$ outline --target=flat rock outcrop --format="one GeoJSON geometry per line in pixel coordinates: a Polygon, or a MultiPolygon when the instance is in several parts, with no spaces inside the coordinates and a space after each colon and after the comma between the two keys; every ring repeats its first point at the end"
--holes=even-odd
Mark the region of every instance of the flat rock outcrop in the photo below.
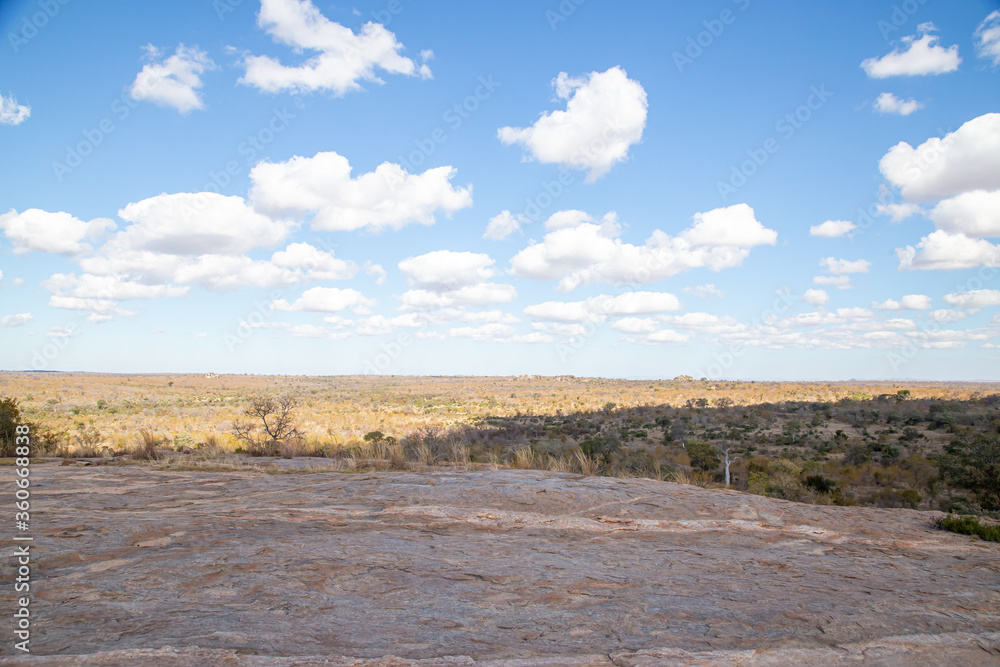
{"type": "MultiPolygon", "coordinates": [[[[37,464],[33,470],[33,592],[32,656],[15,656],[9,639],[0,648],[3,663],[61,665],[456,665],[523,666],[546,665],[975,665],[1000,664],[1000,545],[936,530],[931,512],[812,506],[738,493],[646,480],[584,477],[536,471],[511,471],[349,474],[166,472],[140,467],[84,467],[37,464]]],[[[5,589],[13,578],[13,547],[6,547],[0,560],[5,589]]]]}

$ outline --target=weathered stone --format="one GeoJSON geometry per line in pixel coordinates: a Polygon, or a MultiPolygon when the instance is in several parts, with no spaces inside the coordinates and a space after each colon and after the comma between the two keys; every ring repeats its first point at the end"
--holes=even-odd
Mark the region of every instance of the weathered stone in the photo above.
{"type": "MultiPolygon", "coordinates": [[[[12,657],[12,641],[0,646],[5,662],[56,665],[489,665],[495,667],[521,665],[877,665],[998,664],[1000,656],[1000,546],[934,529],[932,512],[804,505],[739,493],[637,479],[591,478],[535,471],[338,474],[288,474],[161,472],[139,467],[82,467],[39,464],[33,468],[33,550],[32,657],[12,657]]],[[[0,559],[5,588],[14,577],[12,547],[0,559]]]]}

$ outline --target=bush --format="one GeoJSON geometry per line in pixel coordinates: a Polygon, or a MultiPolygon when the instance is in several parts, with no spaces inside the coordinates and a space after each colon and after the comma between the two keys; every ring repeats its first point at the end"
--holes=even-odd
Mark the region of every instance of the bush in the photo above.
{"type": "Polygon", "coordinates": [[[956,533],[977,536],[984,540],[996,542],[1000,542],[1000,525],[984,524],[977,518],[972,516],[960,516],[952,514],[948,514],[937,521],[938,527],[956,533]]]}
{"type": "Polygon", "coordinates": [[[22,424],[20,413],[16,399],[7,397],[0,400],[0,457],[11,457],[15,456],[16,450],[16,430],[17,426],[22,424]]]}
{"type": "Polygon", "coordinates": [[[718,452],[716,447],[707,442],[695,439],[691,439],[686,446],[687,451],[692,467],[708,472],[711,472],[719,467],[720,462],[717,456],[718,452]]]}

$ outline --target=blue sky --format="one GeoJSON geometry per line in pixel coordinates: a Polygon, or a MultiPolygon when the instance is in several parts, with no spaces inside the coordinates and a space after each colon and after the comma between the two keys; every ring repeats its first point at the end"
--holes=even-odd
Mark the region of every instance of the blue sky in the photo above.
{"type": "Polygon", "coordinates": [[[1000,379],[1000,2],[798,2],[614,3],[585,0],[438,5],[401,0],[339,4],[290,0],[148,3],[35,0],[0,5],[0,367],[8,369],[319,374],[528,374],[661,378],[685,374],[722,379],[1000,379]]]}

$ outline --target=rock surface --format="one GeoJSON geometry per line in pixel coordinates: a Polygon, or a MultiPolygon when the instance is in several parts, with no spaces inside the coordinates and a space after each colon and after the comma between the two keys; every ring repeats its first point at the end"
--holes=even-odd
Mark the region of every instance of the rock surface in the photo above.
{"type": "MultiPolygon", "coordinates": [[[[933,514],[918,511],[810,506],[744,494],[646,480],[595,478],[535,471],[339,474],[292,474],[161,472],[139,467],[84,467],[37,464],[33,470],[33,593],[32,657],[13,656],[12,641],[5,639],[0,651],[6,664],[107,665],[514,665],[959,665],[1000,664],[1000,546],[933,529],[933,514]]],[[[5,591],[13,578],[13,547],[0,558],[5,591]]]]}

